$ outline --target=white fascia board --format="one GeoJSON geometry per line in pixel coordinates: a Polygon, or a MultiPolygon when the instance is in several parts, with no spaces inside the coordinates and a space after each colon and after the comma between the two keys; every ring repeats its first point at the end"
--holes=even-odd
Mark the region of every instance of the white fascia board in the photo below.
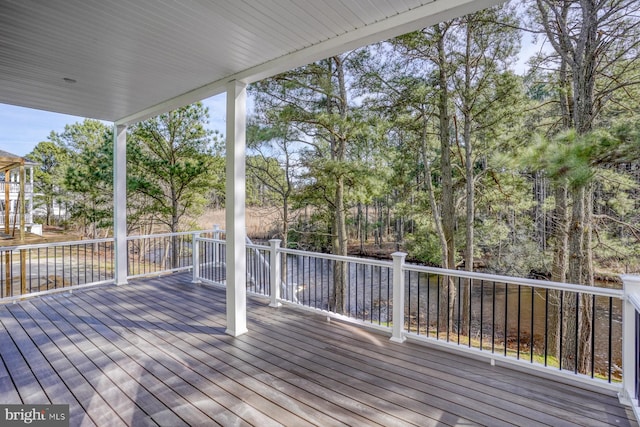
{"type": "Polygon", "coordinates": [[[378,42],[445,21],[503,3],[506,0],[437,0],[406,12],[360,28],[340,36],[330,39],[226,77],[210,83],[116,121],[116,124],[131,124],[224,92],[229,82],[237,81],[249,84],[325,58],[378,42]]]}

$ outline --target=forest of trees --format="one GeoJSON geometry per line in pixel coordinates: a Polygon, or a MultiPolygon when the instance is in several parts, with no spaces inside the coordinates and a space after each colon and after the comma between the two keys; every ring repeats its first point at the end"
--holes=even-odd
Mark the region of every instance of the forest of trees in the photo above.
{"type": "MultiPolygon", "coordinates": [[[[208,111],[200,102],[159,116],[130,127],[127,142],[127,217],[129,233],[174,232],[193,229],[196,217],[203,212],[204,207],[224,191],[224,160],[220,151],[220,141],[217,133],[207,130],[208,111]]],[[[36,204],[44,214],[42,222],[47,225],[64,225],[90,238],[103,237],[112,233],[113,207],[113,129],[99,121],[87,119],[82,122],[66,126],[63,132],[50,134],[48,141],[40,142],[27,157],[39,165],[34,174],[36,204]],[[64,212],[56,216],[53,212],[64,212]]]]}
{"type": "MultiPolygon", "coordinates": [[[[340,254],[380,252],[378,248],[407,251],[410,260],[433,265],[593,285],[596,279],[640,269],[639,185],[640,181],[640,61],[640,2],[628,0],[594,1],[533,0],[512,2],[310,64],[249,86],[253,112],[248,126],[247,204],[277,210],[279,218],[265,234],[282,239],[285,246],[340,254]],[[518,57],[533,40],[540,48],[528,61],[525,75],[516,73],[518,57]]],[[[195,104],[130,127],[128,139],[128,225],[131,233],[188,230],[206,206],[224,206],[224,153],[221,135],[207,130],[208,113],[202,104],[195,104]]],[[[110,234],[112,217],[112,129],[100,122],[89,120],[71,125],[40,143],[28,157],[40,165],[35,179],[46,224],[62,220],[53,215],[54,202],[68,213],[64,223],[90,237],[110,234]]]]}

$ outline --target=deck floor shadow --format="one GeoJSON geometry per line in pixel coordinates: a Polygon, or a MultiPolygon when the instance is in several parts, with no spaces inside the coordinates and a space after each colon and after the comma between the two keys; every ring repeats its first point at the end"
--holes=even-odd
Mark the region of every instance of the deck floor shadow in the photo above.
{"type": "Polygon", "coordinates": [[[248,333],[236,338],[226,334],[225,289],[190,284],[190,276],[184,273],[131,281],[127,286],[103,286],[29,299],[13,304],[0,305],[0,402],[16,404],[70,404],[70,426],[224,425],[285,426],[439,426],[443,425],[532,426],[638,426],[630,409],[621,405],[614,392],[595,390],[550,379],[413,342],[391,343],[386,335],[349,323],[327,320],[326,316],[285,306],[272,309],[264,299],[249,296],[247,309],[248,333]]]}

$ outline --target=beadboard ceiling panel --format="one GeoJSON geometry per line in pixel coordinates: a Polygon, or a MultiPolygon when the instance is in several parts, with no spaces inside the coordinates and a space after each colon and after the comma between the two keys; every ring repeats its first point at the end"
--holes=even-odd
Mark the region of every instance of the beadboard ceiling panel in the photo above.
{"type": "Polygon", "coordinates": [[[249,83],[325,57],[433,24],[437,22],[497,4],[499,0],[174,0],[0,0],[0,103],[9,104],[122,123],[132,122],[224,91],[227,81],[238,80],[249,83]]]}

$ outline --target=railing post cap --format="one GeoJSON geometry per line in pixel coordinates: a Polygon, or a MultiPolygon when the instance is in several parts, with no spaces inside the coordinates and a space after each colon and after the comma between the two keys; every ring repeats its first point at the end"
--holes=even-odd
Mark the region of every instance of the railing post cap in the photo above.
{"type": "Polygon", "coordinates": [[[624,289],[627,290],[628,287],[632,287],[636,290],[640,290],[640,275],[637,275],[625,274],[620,276],[623,282],[624,289]]]}
{"type": "Polygon", "coordinates": [[[269,242],[272,243],[280,243],[283,241],[280,239],[270,239],[269,242]]]}
{"type": "Polygon", "coordinates": [[[624,274],[620,276],[623,281],[623,282],[640,283],[640,275],[632,274],[624,274]]]}
{"type": "Polygon", "coordinates": [[[391,254],[392,257],[395,258],[404,258],[409,254],[402,252],[398,251],[391,254]]]}

